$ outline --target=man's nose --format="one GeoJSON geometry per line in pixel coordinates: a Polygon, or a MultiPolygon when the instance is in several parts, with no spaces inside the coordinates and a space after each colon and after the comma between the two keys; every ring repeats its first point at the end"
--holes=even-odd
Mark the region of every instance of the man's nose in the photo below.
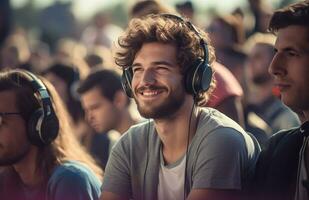
{"type": "Polygon", "coordinates": [[[155,74],[152,69],[146,69],[145,71],[144,69],[141,79],[141,83],[148,85],[146,84],[152,84],[156,82],[156,79],[155,74]]]}
{"type": "Polygon", "coordinates": [[[286,71],[284,61],[285,63],[284,58],[281,57],[279,53],[276,53],[273,58],[268,69],[269,73],[274,76],[281,76],[286,74],[286,71]]]}

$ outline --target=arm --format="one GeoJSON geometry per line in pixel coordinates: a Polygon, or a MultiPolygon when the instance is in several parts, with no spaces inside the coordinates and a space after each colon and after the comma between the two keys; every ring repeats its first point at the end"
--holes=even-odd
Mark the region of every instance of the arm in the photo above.
{"type": "Polygon", "coordinates": [[[45,199],[52,200],[64,200],[62,199],[71,200],[98,200],[100,195],[100,188],[101,184],[99,180],[94,175],[88,175],[81,170],[72,169],[74,170],[68,170],[64,172],[60,173],[56,176],[54,176],[52,182],[51,180],[48,187],[47,198],[45,199]]]}
{"type": "Polygon", "coordinates": [[[130,199],[132,193],[131,190],[131,182],[130,167],[129,158],[130,156],[126,153],[130,151],[124,149],[126,145],[120,141],[113,148],[108,161],[105,171],[103,181],[102,190],[102,194],[100,198],[102,200],[119,200],[130,199]]]}

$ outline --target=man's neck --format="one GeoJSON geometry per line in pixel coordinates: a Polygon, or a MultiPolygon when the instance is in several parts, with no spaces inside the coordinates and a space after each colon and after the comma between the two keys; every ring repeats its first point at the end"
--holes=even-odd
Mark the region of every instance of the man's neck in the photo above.
{"type": "Polygon", "coordinates": [[[13,166],[15,170],[18,174],[21,179],[21,180],[25,186],[30,187],[35,187],[41,184],[44,179],[44,177],[41,169],[38,169],[37,162],[37,158],[38,150],[36,147],[32,147],[34,148],[31,148],[27,155],[19,162],[13,166]]]}
{"type": "Polygon", "coordinates": [[[158,134],[162,142],[162,149],[164,158],[166,163],[172,163],[176,161],[185,154],[187,146],[194,135],[197,129],[198,109],[194,109],[192,113],[191,112],[193,104],[193,100],[190,107],[190,101],[185,103],[180,109],[174,116],[167,119],[155,119],[155,126],[158,134]],[[191,120],[191,125],[188,124],[191,120]],[[192,119],[190,120],[191,115],[192,115],[192,119]],[[190,125],[190,131],[188,130],[190,125]],[[188,140],[189,137],[189,142],[188,140]]]}

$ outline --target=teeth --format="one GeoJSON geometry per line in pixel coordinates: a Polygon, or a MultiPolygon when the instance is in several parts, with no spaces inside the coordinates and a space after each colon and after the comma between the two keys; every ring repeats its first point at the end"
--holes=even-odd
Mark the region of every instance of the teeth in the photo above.
{"type": "Polygon", "coordinates": [[[158,91],[144,91],[143,94],[145,96],[153,96],[158,94],[158,91]]]}

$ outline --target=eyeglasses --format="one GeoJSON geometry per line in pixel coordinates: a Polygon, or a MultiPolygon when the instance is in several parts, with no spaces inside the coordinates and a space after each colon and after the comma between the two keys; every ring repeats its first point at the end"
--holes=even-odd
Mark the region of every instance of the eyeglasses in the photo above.
{"type": "Polygon", "coordinates": [[[0,112],[0,126],[1,126],[3,122],[4,116],[11,115],[19,115],[22,113],[18,112],[0,112]]]}

